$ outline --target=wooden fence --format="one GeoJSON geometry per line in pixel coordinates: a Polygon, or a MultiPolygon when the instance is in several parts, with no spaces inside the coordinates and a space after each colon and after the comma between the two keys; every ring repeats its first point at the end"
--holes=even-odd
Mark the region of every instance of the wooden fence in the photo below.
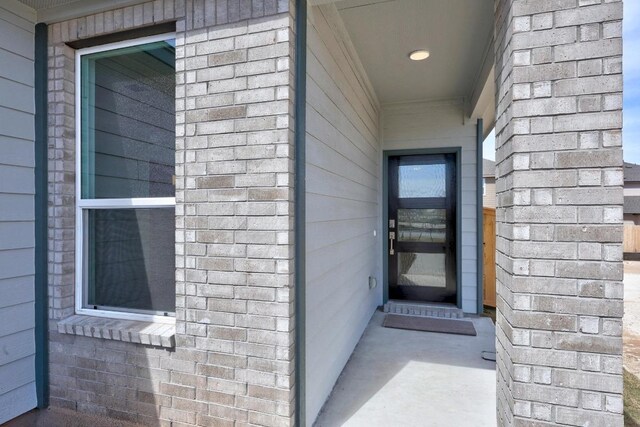
{"type": "Polygon", "coordinates": [[[624,232],[623,249],[624,253],[640,253],[640,225],[626,224],[624,226],[624,232]]]}
{"type": "Polygon", "coordinates": [[[495,262],[496,240],[496,214],[495,209],[489,208],[483,208],[483,296],[483,304],[492,307],[496,307],[496,267],[495,262]]]}

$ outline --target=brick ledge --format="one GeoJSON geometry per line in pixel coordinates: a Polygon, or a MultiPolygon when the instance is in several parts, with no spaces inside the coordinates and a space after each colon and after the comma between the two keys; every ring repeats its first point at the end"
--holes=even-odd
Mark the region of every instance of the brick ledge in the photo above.
{"type": "Polygon", "coordinates": [[[57,327],[59,333],[136,343],[146,345],[170,348],[175,348],[175,325],[171,324],[136,321],[106,318],[82,315],[74,315],[58,322],[57,327]]]}

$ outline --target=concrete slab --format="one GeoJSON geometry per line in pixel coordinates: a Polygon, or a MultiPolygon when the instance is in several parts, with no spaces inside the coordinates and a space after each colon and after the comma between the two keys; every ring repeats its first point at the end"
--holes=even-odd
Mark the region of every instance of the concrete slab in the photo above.
{"type": "Polygon", "coordinates": [[[624,306],[623,329],[623,336],[624,350],[623,354],[624,366],[628,371],[639,377],[640,377],[640,261],[624,261],[624,306]]]}
{"type": "Polygon", "coordinates": [[[3,427],[101,427],[142,427],[141,425],[121,420],[114,419],[103,416],[82,413],[67,409],[51,407],[46,409],[38,410],[34,410],[10,421],[3,425],[3,427]]]}
{"type": "Polygon", "coordinates": [[[471,319],[478,333],[476,337],[382,328],[384,313],[376,312],[314,425],[318,427],[331,427],[340,426],[359,427],[394,426],[491,427],[496,426],[496,381],[495,362],[486,361],[481,358],[482,351],[495,351],[495,329],[491,320],[485,317],[471,319]]]}

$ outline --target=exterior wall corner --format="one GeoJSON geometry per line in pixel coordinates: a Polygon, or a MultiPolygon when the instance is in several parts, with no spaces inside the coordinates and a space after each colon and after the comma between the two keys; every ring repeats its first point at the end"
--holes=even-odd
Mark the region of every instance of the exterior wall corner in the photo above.
{"type": "Polygon", "coordinates": [[[546,423],[569,425],[597,424],[610,426],[623,425],[622,334],[623,297],[622,232],[622,59],[622,1],[547,1],[495,0],[497,118],[496,131],[497,255],[498,306],[497,327],[498,424],[504,426],[546,423]]]}
{"type": "Polygon", "coordinates": [[[294,9],[291,0],[236,1],[163,0],[151,1],[49,25],[49,299],[51,405],[152,425],[232,425],[239,424],[291,426],[294,422],[294,399],[293,184],[294,9]],[[74,314],[75,240],[75,183],[74,52],[68,42],[170,22],[176,24],[176,347],[169,349],[57,332],[57,322],[74,314]]]}

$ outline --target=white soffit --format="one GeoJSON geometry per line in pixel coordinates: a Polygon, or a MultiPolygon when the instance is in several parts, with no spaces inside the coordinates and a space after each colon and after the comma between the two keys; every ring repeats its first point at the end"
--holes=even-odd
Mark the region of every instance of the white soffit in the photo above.
{"type": "Polygon", "coordinates": [[[21,2],[30,7],[36,9],[42,9],[54,7],[71,3],[72,3],[78,0],[20,0],[21,2]]]}
{"type": "MultiPolygon", "coordinates": [[[[382,104],[416,100],[445,99],[463,97],[470,99],[476,85],[482,86],[485,82],[477,82],[482,70],[484,58],[492,39],[494,6],[492,0],[344,0],[335,2],[360,58],[382,104]],[[430,51],[430,57],[423,61],[415,62],[408,59],[409,52],[422,49],[430,51]]],[[[325,3],[329,0],[316,0],[325,3]]]]}

